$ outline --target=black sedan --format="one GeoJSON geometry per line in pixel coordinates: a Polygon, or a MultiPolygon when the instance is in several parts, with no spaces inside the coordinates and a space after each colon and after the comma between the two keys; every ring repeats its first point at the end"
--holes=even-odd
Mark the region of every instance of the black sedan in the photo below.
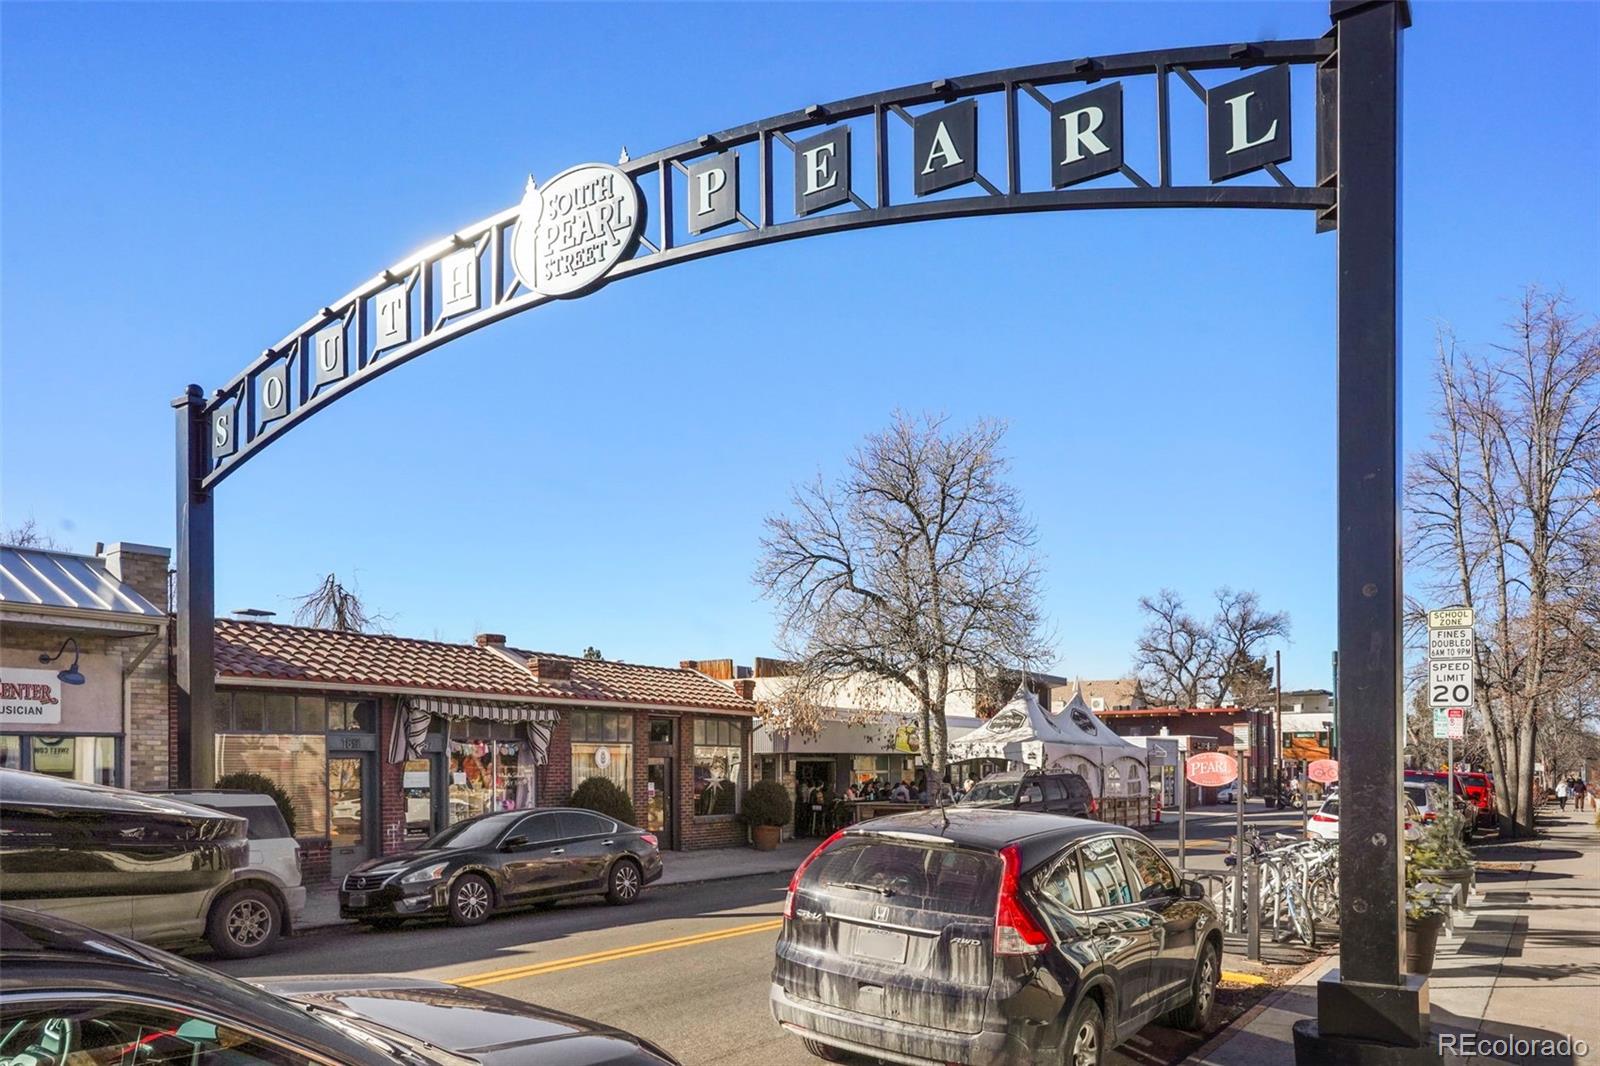
{"type": "Polygon", "coordinates": [[[280,1066],[289,1063],[323,1066],[489,1066],[538,1063],[542,1066],[676,1066],[671,1056],[637,1037],[590,1021],[479,991],[418,979],[379,977],[284,978],[258,985],[241,983],[188,960],[83,926],[17,908],[0,906],[0,1062],[47,1066],[74,1066],[84,1063],[280,1066]]]}
{"type": "Polygon", "coordinates": [[[409,918],[443,914],[453,926],[481,924],[494,911],[563,897],[602,894],[613,904],[633,903],[644,886],[662,876],[663,868],[656,836],[590,810],[559,808],[487,814],[452,825],[417,850],[373,859],[352,869],[340,886],[340,915],[380,928],[393,927],[409,918]]]}

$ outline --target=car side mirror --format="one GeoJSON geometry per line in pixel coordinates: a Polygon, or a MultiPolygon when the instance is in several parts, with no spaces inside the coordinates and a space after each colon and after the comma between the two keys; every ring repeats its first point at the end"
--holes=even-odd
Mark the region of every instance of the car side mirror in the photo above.
{"type": "Polygon", "coordinates": [[[1182,899],[1192,901],[1199,901],[1205,899],[1205,891],[1203,886],[1197,881],[1189,879],[1183,879],[1179,887],[1179,894],[1182,899]]]}
{"type": "Polygon", "coordinates": [[[513,851],[519,849],[528,845],[529,841],[527,835],[512,835],[501,842],[500,850],[505,851],[513,851]]]}

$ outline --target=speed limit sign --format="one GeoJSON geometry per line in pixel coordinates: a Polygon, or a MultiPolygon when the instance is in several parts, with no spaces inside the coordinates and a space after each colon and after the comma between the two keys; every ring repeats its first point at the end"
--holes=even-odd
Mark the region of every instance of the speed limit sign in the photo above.
{"type": "Polygon", "coordinates": [[[1474,701],[1474,688],[1473,665],[1472,660],[1430,660],[1428,664],[1428,694],[1430,707],[1470,707],[1474,701]]]}

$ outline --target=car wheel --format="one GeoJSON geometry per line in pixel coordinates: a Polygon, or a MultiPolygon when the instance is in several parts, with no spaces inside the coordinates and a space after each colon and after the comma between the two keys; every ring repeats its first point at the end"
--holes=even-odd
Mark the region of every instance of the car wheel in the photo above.
{"type": "Polygon", "coordinates": [[[466,874],[458,879],[451,889],[448,916],[449,924],[457,927],[479,925],[488,918],[493,908],[493,890],[487,879],[475,874],[466,874]]]}
{"type": "Polygon", "coordinates": [[[1085,995],[1074,1012],[1066,1032],[1066,1053],[1064,1059],[1066,1066],[1101,1066],[1105,1052],[1107,1040],[1103,1013],[1098,1003],[1085,995]]]}
{"type": "Polygon", "coordinates": [[[626,905],[635,901],[643,887],[642,871],[636,863],[628,859],[622,859],[614,864],[608,879],[607,901],[614,905],[626,905]]]}
{"type": "Polygon", "coordinates": [[[1215,945],[1207,944],[1203,949],[1197,964],[1189,1002],[1173,1012],[1173,1023],[1177,1028],[1194,1032],[1202,1032],[1208,1024],[1216,999],[1217,986],[1220,979],[1220,962],[1215,945]]]}
{"type": "Polygon", "coordinates": [[[226,958],[246,958],[263,954],[271,949],[281,932],[281,916],[277,903],[267,891],[255,888],[241,888],[225,894],[214,903],[208,917],[206,935],[207,941],[216,952],[226,958]]]}
{"type": "Polygon", "coordinates": [[[808,1053],[822,1060],[835,1063],[848,1063],[857,1061],[854,1056],[843,1050],[809,1038],[803,1038],[802,1043],[808,1053]]]}

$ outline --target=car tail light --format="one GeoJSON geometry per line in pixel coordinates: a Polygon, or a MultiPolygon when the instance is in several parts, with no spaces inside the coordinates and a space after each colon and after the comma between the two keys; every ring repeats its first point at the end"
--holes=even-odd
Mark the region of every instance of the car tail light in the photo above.
{"type": "Polygon", "coordinates": [[[651,847],[658,847],[658,839],[654,834],[647,832],[641,833],[641,838],[645,843],[651,847]]]}
{"type": "Polygon", "coordinates": [[[795,915],[794,903],[800,879],[807,868],[818,856],[844,835],[845,830],[841,829],[836,831],[811,852],[799,865],[792,876],[788,888],[784,908],[784,919],[793,919],[795,915]]]}
{"type": "Polygon", "coordinates": [[[1026,913],[1019,896],[1020,855],[1015,844],[1002,849],[1000,853],[1003,869],[996,906],[994,944],[994,953],[998,955],[1014,955],[1037,954],[1048,942],[1047,937],[1026,913]]]}
{"type": "Polygon", "coordinates": [[[1315,822],[1328,823],[1337,822],[1337,816],[1335,816],[1319,813],[1312,816],[1310,821],[1315,822]]]}

